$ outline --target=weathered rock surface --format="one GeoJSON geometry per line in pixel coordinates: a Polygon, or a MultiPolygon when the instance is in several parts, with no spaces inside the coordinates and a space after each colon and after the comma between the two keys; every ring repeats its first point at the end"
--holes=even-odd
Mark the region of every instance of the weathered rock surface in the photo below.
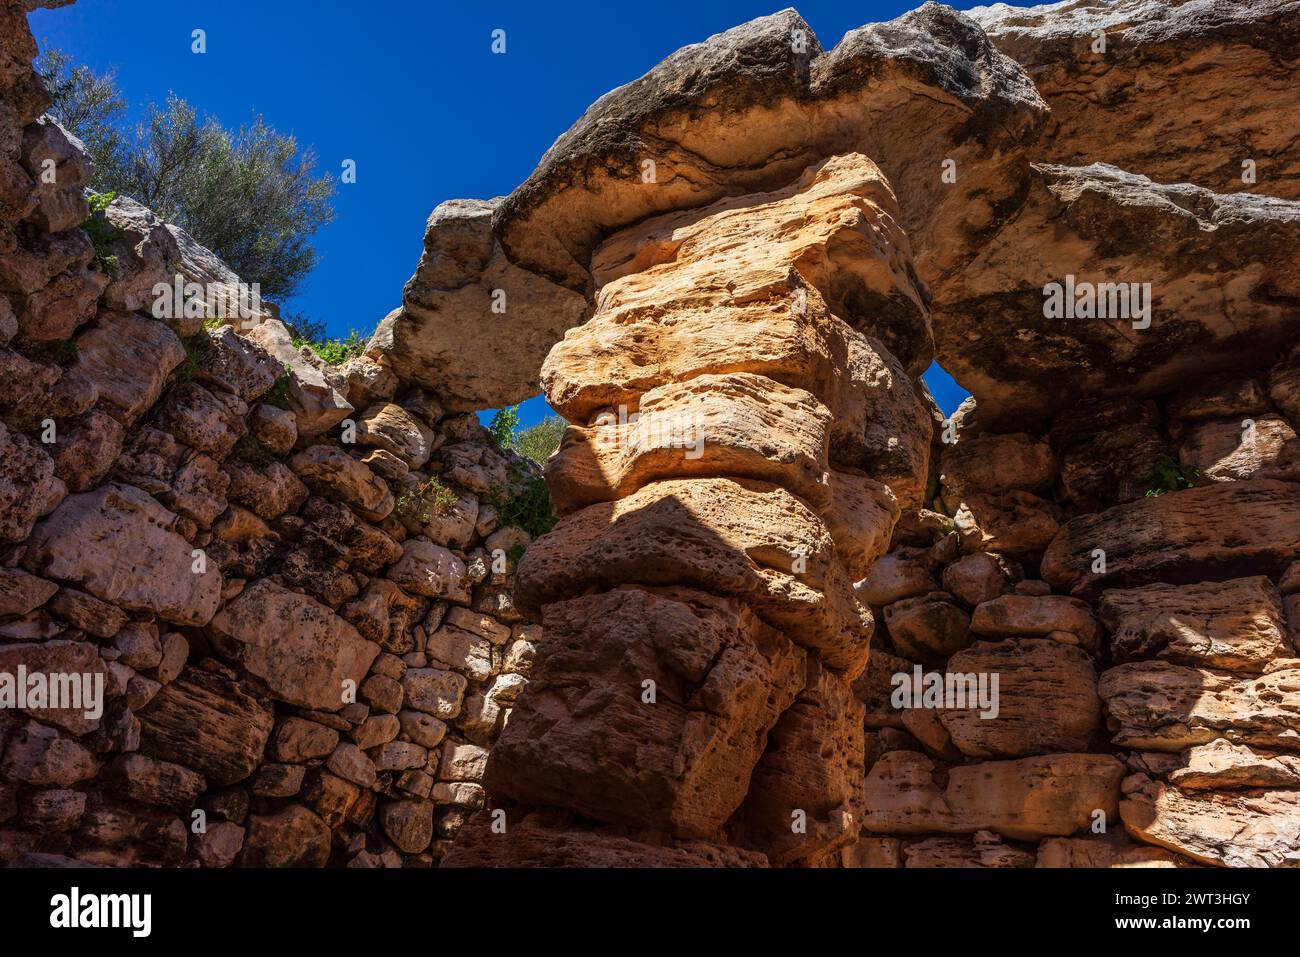
{"type": "Polygon", "coordinates": [[[1124,825],[1135,838],[1179,852],[1205,864],[1235,867],[1294,867],[1300,859],[1300,791],[1255,789],[1227,792],[1188,792],[1139,775],[1125,780],[1120,812],[1124,825]]]}
{"type": "Polygon", "coordinates": [[[1260,576],[1219,583],[1211,582],[1180,586],[1154,584],[1135,589],[1112,589],[1102,593],[1098,610],[1111,635],[1111,647],[1116,661],[1156,657],[1175,662],[1228,670],[1259,673],[1273,660],[1293,656],[1279,592],[1269,579],[1260,576]]]}
{"type": "Polygon", "coordinates": [[[1096,690],[1097,674],[1090,658],[1078,648],[1048,640],[1019,638],[1001,642],[980,642],[948,659],[947,674],[984,676],[987,682],[997,675],[996,714],[986,717],[977,696],[968,692],[966,708],[944,708],[938,716],[961,753],[978,758],[1005,758],[1060,752],[1081,752],[1088,749],[1101,720],[1101,703],[1096,690]]]}
{"type": "Polygon", "coordinates": [[[1250,787],[1300,787],[1300,755],[1268,751],[1259,751],[1243,745],[1235,745],[1221,737],[1207,744],[1191,747],[1181,755],[1182,765],[1169,773],[1169,781],[1183,790],[1231,790],[1250,787]]]}
{"type": "Polygon", "coordinates": [[[625,583],[697,587],[745,598],[798,643],[823,651],[833,665],[857,672],[865,660],[872,625],[870,613],[856,602],[846,574],[834,558],[834,542],[816,515],[779,487],[722,480],[662,481],[615,503],[593,505],[560,521],[555,530],[528,550],[519,570],[518,601],[528,611],[601,583],[609,588],[625,583]],[[796,557],[803,556],[803,570],[796,570],[796,557]]]}
{"type": "Polygon", "coordinates": [[[1298,278],[1287,251],[1300,239],[1300,203],[1247,193],[1218,193],[1203,188],[1096,163],[1077,167],[1036,165],[1024,206],[960,275],[933,289],[939,359],[977,398],[986,427],[996,422],[1034,423],[1078,395],[1151,396],[1177,388],[1186,378],[1269,359],[1294,340],[1297,320],[1280,300],[1270,304],[1268,290],[1296,289],[1298,278]],[[1053,308],[1052,283],[1061,308],[1053,308]]]}
{"type": "Polygon", "coordinates": [[[843,678],[809,658],[805,687],[771,731],[767,749],[756,765],[741,815],[744,819],[742,844],[762,850],[774,866],[821,862],[852,841],[858,831],[864,811],[863,777],[864,773],[863,705],[853,695],[851,685],[843,678]]]}
{"type": "Polygon", "coordinates": [[[1075,518],[1066,524],[1043,556],[1042,576],[1056,587],[1087,595],[1111,585],[1139,585],[1154,581],[1178,583],[1279,571],[1286,566],[1300,547],[1300,486],[1272,480],[1251,480],[1178,491],[1111,508],[1102,513],[1075,518]],[[1104,571],[1096,570],[1095,548],[1105,552],[1104,571]]]}
{"type": "Polygon", "coordinates": [[[1216,3],[1167,0],[1078,1],[1023,7],[999,3],[966,11],[997,47],[1025,67],[1053,114],[1038,151],[1054,161],[1068,163],[1101,160],[1168,182],[1194,182],[1222,191],[1244,190],[1300,200],[1300,152],[1285,130],[1295,128],[1300,118],[1291,90],[1293,53],[1300,41],[1300,10],[1293,0],[1216,3]],[[1243,182],[1243,162],[1251,158],[1258,164],[1257,183],[1243,182]],[[1105,37],[1105,51],[1095,49],[1099,30],[1105,37]]]}
{"type": "Polygon", "coordinates": [[[1300,661],[1284,658],[1262,676],[1251,677],[1154,661],[1123,664],[1103,672],[1098,689],[1106,707],[1107,722],[1117,746],[1174,752],[1219,738],[1239,743],[1300,750],[1300,661]]]}
{"type": "Polygon", "coordinates": [[[220,598],[221,576],[216,568],[196,558],[189,543],[171,529],[177,518],[152,498],[130,485],[108,485],[96,491],[67,497],[57,510],[34,529],[24,561],[28,569],[44,576],[73,583],[97,597],[127,609],[151,612],[177,624],[203,625],[215,614],[220,598]]]}
{"type": "Polygon", "coordinates": [[[165,686],[141,714],[141,747],[145,754],[191,767],[217,785],[228,785],[244,779],[257,767],[273,725],[273,714],[269,703],[250,694],[235,681],[190,667],[185,669],[176,680],[165,686]]]}
{"type": "Polygon", "coordinates": [[[971,630],[977,635],[993,638],[1017,637],[1028,638],[1050,637],[1056,641],[1076,645],[1095,653],[1100,647],[1101,629],[1090,608],[1085,602],[1067,596],[1006,594],[978,605],[971,619],[971,630]]]}
{"type": "Polygon", "coordinates": [[[934,761],[917,752],[893,751],[879,758],[868,774],[866,783],[867,807],[863,825],[866,832],[894,834],[969,833],[986,829],[1010,838],[1032,840],[1047,836],[1064,836],[1086,829],[1092,822],[1095,809],[1112,818],[1116,812],[1123,766],[1111,756],[1099,754],[1061,754],[959,766],[949,770],[946,785],[936,782],[934,761]]]}
{"type": "Polygon", "coordinates": [[[647,823],[682,837],[704,838],[714,834],[741,804],[768,733],[802,686],[804,654],[736,602],[686,590],[655,592],[621,588],[605,594],[547,605],[545,621],[549,641],[561,649],[540,660],[522,697],[523,702],[494,748],[486,783],[493,793],[509,799],[540,802],[611,823],[647,823]],[[579,682],[590,689],[574,697],[579,682]],[[654,701],[645,701],[649,681],[654,701]]]}
{"type": "Polygon", "coordinates": [[[317,601],[264,580],[251,585],[214,617],[208,628],[217,650],[266,684],[274,697],[297,706],[328,711],[337,711],[345,705],[347,688],[359,686],[379,651],[379,646],[362,638],[352,626],[317,601]]]}
{"type": "Polygon", "coordinates": [[[1300,479],[1300,442],[1290,424],[1280,416],[1271,414],[1253,418],[1204,423],[1195,428],[1180,450],[1180,460],[1186,466],[1196,469],[1203,478],[1209,481],[1239,481],[1253,478],[1295,480],[1300,479]]]}

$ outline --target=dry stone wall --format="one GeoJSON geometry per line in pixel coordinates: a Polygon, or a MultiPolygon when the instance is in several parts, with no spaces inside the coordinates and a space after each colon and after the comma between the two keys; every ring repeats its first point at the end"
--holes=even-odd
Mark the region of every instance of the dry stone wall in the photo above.
{"type": "Polygon", "coordinates": [[[888,866],[935,866],[938,850],[948,866],[1036,866],[1161,865],[1294,866],[1296,859],[1293,767],[1300,711],[1294,590],[1300,582],[1291,518],[1299,486],[1270,477],[1293,450],[1267,436],[1292,429],[1283,412],[1290,394],[1267,384],[1284,382],[1293,358],[1269,367],[1218,375],[1149,401],[1138,410],[1143,428],[1103,434],[1107,454],[1137,481],[1126,486],[1094,482],[1094,453],[1079,455],[1081,442],[1096,441],[1117,417],[1108,403],[1060,414],[1042,434],[985,432],[973,401],[958,411],[947,434],[957,440],[938,452],[932,507],[904,516],[890,553],[855,587],[886,627],[878,629],[861,688],[867,696],[869,769],[863,859],[888,866]],[[978,705],[899,708],[892,677],[919,669],[947,675],[999,675],[998,716],[985,720],[978,705]],[[1020,812],[1003,817],[999,802],[1011,794],[1020,812]],[[965,786],[965,781],[987,774],[999,785],[965,786]],[[934,832],[964,835],[935,844],[934,832]],[[1105,813],[1104,832],[1089,816],[1105,813]],[[1231,430],[1233,441],[1206,442],[1231,430]],[[1113,505],[1096,501],[1103,487],[1113,505]]]}
{"type": "Polygon", "coordinates": [[[29,64],[35,51],[22,8],[6,5],[0,23],[4,195],[0,247],[0,672],[52,685],[63,676],[103,691],[95,706],[53,708],[6,685],[0,717],[0,860],[11,863],[171,866],[430,866],[441,857],[466,817],[484,804],[483,762],[528,674],[541,632],[512,603],[515,561],[530,537],[518,527],[503,527],[489,501],[540,478],[534,465],[498,448],[472,414],[447,413],[436,394],[401,382],[393,372],[364,357],[333,368],[293,341],[268,307],[228,319],[197,309],[156,319],[157,283],[196,282],[203,293],[239,290],[240,278],[184,233],[123,196],[112,201],[92,239],[86,230],[88,161],[80,143],[42,112],[48,101],[29,64]]]}
{"type": "Polygon", "coordinates": [[[853,31],[828,51],[792,9],[686,47],[593,105],[508,198],[444,202],[429,219],[418,269],[360,357],[334,368],[298,347],[269,306],[240,322],[152,317],[155,284],[173,276],[230,290],[240,279],[189,237],[123,197],[87,235],[84,151],[47,116],[22,10],[7,6],[0,33],[0,670],[89,675],[106,688],[106,708],[0,709],[0,861],[215,866],[1296,866],[1300,855],[1300,366],[1296,340],[1297,143],[1292,136],[1299,2],[1085,1],[1023,9],[1000,4],[961,14],[937,4],[853,31]],[[558,522],[535,543],[489,504],[539,481],[536,467],[492,445],[472,413],[541,392],[570,425],[544,473],[558,522]],[[945,420],[918,377],[936,356],[974,396],[945,420]]]}

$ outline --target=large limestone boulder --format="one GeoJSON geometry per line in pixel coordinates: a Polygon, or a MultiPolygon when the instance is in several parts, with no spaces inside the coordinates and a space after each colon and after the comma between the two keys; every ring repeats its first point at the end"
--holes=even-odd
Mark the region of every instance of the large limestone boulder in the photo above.
{"type": "Polygon", "coordinates": [[[250,817],[240,863],[243,867],[286,868],[323,867],[328,860],[331,842],[331,830],[320,817],[300,805],[292,804],[275,813],[250,817]]]}
{"type": "Polygon", "coordinates": [[[683,589],[656,593],[637,589],[622,589],[547,606],[545,624],[547,637],[517,708],[490,755],[486,783],[495,796],[563,807],[607,823],[648,824],[682,837],[704,837],[716,832],[744,800],[751,773],[772,728],[804,683],[804,654],[737,602],[683,589]]]}
{"type": "Polygon", "coordinates": [[[1096,691],[1097,675],[1090,657],[1076,647],[1042,639],[1014,639],[1002,642],[981,642],[950,657],[945,670],[947,674],[983,676],[986,682],[997,675],[996,714],[982,709],[975,695],[968,696],[966,708],[943,708],[938,714],[954,745],[965,755],[980,758],[1000,758],[1087,750],[1101,721],[1101,702],[1096,691]]]}
{"type": "Polygon", "coordinates": [[[93,326],[76,337],[77,357],[70,369],[96,386],[103,410],[115,416],[126,426],[134,424],[160,398],[167,376],[185,359],[185,348],[179,337],[163,323],[140,315],[103,311],[93,326]]]}
{"type": "Polygon", "coordinates": [[[381,649],[376,643],[362,639],[354,627],[319,602],[264,579],[253,583],[215,616],[207,628],[218,650],[264,683],[275,698],[302,707],[326,711],[339,711],[347,701],[346,689],[358,687],[381,649]]]}
{"type": "Polygon", "coordinates": [[[1194,468],[1205,481],[1239,481],[1254,478],[1270,478],[1294,481],[1300,479],[1300,441],[1291,425],[1279,415],[1270,414],[1252,418],[1206,422],[1194,427],[1178,452],[1181,464],[1194,468]]]}
{"type": "Polygon", "coordinates": [[[1171,0],[1067,0],[1030,7],[1000,3],[968,10],[965,15],[981,25],[994,45],[1024,66],[1052,111],[1047,133],[1038,148],[1045,157],[1060,163],[1107,162],[1167,182],[1195,182],[1221,192],[1243,190],[1300,200],[1300,149],[1290,131],[1300,126],[1300,106],[1293,95],[1294,73],[1289,61],[1300,42],[1300,5],[1293,0],[1234,0],[1230,2],[1171,0]],[[1257,182],[1243,182],[1243,162],[1251,158],[1257,165],[1257,182]],[[1098,49],[1098,32],[1105,34],[1105,50],[1098,49]]]}
{"type": "Polygon", "coordinates": [[[177,518],[149,495],[130,485],[111,484],[92,492],[68,496],[50,516],[38,524],[32,534],[22,563],[31,572],[73,584],[96,597],[129,610],[150,612],[176,624],[204,625],[213,617],[219,604],[222,578],[214,562],[207,562],[186,540],[172,530],[177,518]]]}
{"type": "Polygon", "coordinates": [[[301,436],[312,438],[323,435],[350,415],[355,409],[347,400],[348,388],[346,378],[322,360],[307,346],[295,347],[289,330],[279,320],[269,319],[260,323],[246,335],[291,375],[288,390],[288,406],[295,416],[296,427],[301,436]]]}
{"type": "Polygon", "coordinates": [[[1254,749],[1248,746],[1234,744],[1222,737],[1206,744],[1193,746],[1181,754],[1181,765],[1169,773],[1169,781],[1183,790],[1231,790],[1250,787],[1300,787],[1300,754],[1254,749]]]}
{"type": "Polygon", "coordinates": [[[320,494],[337,499],[355,510],[364,518],[379,522],[393,511],[395,503],[394,495],[385,482],[363,463],[337,446],[320,444],[311,446],[296,454],[289,463],[295,474],[310,488],[320,494]]]}
{"type": "Polygon", "coordinates": [[[946,786],[936,782],[935,765],[929,757],[914,751],[891,751],[876,761],[866,780],[867,809],[863,825],[866,832],[892,834],[967,833],[988,829],[1011,839],[1035,840],[1048,836],[1066,836],[1089,828],[1098,810],[1113,820],[1117,810],[1123,765],[1112,756],[1100,754],[1062,754],[957,766],[949,769],[946,786]]]}
{"type": "Polygon", "coordinates": [[[567,329],[584,321],[587,307],[586,297],[510,261],[493,230],[492,217],[501,200],[452,200],[438,205],[427,222],[421,261],[404,291],[402,306],[385,317],[370,340],[366,353],[403,378],[439,391],[451,411],[466,411],[510,404],[536,394],[539,361],[567,329]]]}
{"type": "Polygon", "coordinates": [[[1096,163],[1086,166],[1035,165],[1025,200],[959,275],[932,287],[939,361],[977,398],[984,427],[1025,427],[1087,395],[1123,397],[1123,401],[1173,391],[1190,378],[1271,359],[1294,340],[1300,321],[1283,301],[1300,289],[1300,275],[1292,252],[1300,241],[1300,203],[1249,193],[1225,193],[1096,163]]]}
{"type": "Polygon", "coordinates": [[[1165,493],[1073,519],[1062,528],[1042,558],[1042,575],[1052,586],[1089,596],[1110,585],[1140,585],[1156,581],[1179,583],[1237,577],[1244,573],[1277,573],[1286,567],[1300,549],[1300,485],[1272,480],[1251,480],[1165,493]]]}
{"type": "Polygon", "coordinates": [[[525,614],[598,586],[614,588],[621,584],[682,585],[742,598],[797,643],[820,650],[831,665],[858,674],[865,663],[872,626],[870,611],[856,602],[848,576],[836,558],[835,545],[820,517],[784,489],[760,483],[722,479],[659,481],[618,502],[594,504],[560,520],[554,529],[528,548],[518,570],[516,600],[525,614]]]}
{"type": "MultiPolygon", "coordinates": [[[[898,229],[895,197],[876,164],[863,154],[847,154],[812,165],[784,187],[657,218],[614,235],[595,252],[593,277],[598,287],[597,318],[569,332],[546,359],[541,375],[549,402],[570,421],[586,424],[600,409],[635,408],[640,395],[656,387],[710,373],[750,372],[813,393],[837,416],[846,417],[834,446],[867,446],[883,459],[880,436],[866,433],[880,406],[893,400],[918,417],[916,398],[902,371],[868,354],[876,349],[862,335],[875,335],[906,364],[927,365],[932,349],[925,296],[912,268],[907,237],[898,229]],[[657,321],[670,303],[675,317],[671,324],[657,321]]],[[[907,414],[902,408],[889,423],[909,430],[899,436],[910,448],[914,434],[929,435],[921,425],[906,426],[907,414]]]]}
{"type": "Polygon", "coordinates": [[[1222,738],[1231,742],[1300,750],[1300,660],[1283,658],[1262,675],[1251,677],[1157,661],[1129,662],[1103,672],[1097,689],[1105,704],[1108,725],[1115,746],[1174,752],[1222,738]]]}
{"type": "Polygon", "coordinates": [[[1295,867],[1300,861],[1300,790],[1249,789],[1226,792],[1187,792],[1139,774],[1124,781],[1125,795],[1119,809],[1126,830],[1138,840],[1168,848],[1206,864],[1233,867],[1295,867]]]}
{"type": "Polygon", "coordinates": [[[1236,671],[1260,673],[1272,660],[1293,655],[1279,592],[1267,577],[1257,577],[1179,586],[1154,584],[1135,589],[1111,589],[1102,593],[1098,609],[1111,635],[1111,648],[1116,661],[1156,657],[1179,663],[1236,671]]]}
{"type": "Polygon", "coordinates": [[[174,287],[175,270],[181,254],[175,237],[160,218],[145,206],[126,196],[118,195],[110,202],[103,214],[106,221],[114,230],[111,255],[117,256],[118,269],[101,297],[105,306],[125,313],[151,312],[156,298],[154,287],[161,282],[174,287]]]}
{"type": "Polygon", "coordinates": [[[213,672],[187,666],[175,680],[164,686],[141,714],[141,750],[144,754],[187,766],[201,773],[214,785],[225,786],[242,780],[250,775],[260,762],[274,723],[274,714],[270,702],[254,695],[238,682],[213,672]]]}

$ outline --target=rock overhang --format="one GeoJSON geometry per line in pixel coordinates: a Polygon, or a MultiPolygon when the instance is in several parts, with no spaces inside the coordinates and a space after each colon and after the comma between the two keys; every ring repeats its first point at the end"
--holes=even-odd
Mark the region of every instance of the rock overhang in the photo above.
{"type": "MultiPolygon", "coordinates": [[[[603,96],[545,153],[533,174],[503,200],[444,203],[430,220],[425,256],[404,297],[404,307],[386,318],[368,350],[407,377],[439,391],[452,408],[478,410],[535,395],[540,362],[565,329],[585,321],[591,293],[590,255],[607,236],[646,218],[784,186],[820,160],[842,153],[863,152],[879,164],[902,200],[902,223],[912,242],[922,280],[957,269],[997,219],[996,209],[1017,200],[1027,166],[1024,148],[1048,113],[1023,69],[991,45],[976,25],[949,7],[931,3],[892,22],[852,30],[831,50],[824,52],[810,26],[793,8],[755,20],[678,50],[642,77],[603,96]],[[493,319],[493,296],[497,302],[545,303],[531,322],[493,319]],[[956,184],[940,182],[940,166],[948,159],[964,172],[956,184]],[[490,374],[478,370],[489,358],[495,367],[490,374]],[[918,151],[933,162],[916,164],[918,151]]],[[[917,375],[929,362],[927,356],[909,371],[917,375]]]]}

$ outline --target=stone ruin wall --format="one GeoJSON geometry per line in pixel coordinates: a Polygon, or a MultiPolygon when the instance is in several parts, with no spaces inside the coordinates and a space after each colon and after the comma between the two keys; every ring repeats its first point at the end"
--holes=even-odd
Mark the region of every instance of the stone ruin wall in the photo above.
{"type": "Polygon", "coordinates": [[[1300,564],[1300,356],[1292,351],[1300,321],[1300,154],[1291,143],[1300,4],[1122,3],[956,13],[937,5],[852,32],[827,52],[793,10],[755,21],[687,49],[594,105],[509,198],[443,203],[430,218],[420,267],[361,359],[335,370],[294,349],[273,317],[249,331],[148,317],[146,292],[164,275],[237,282],[217,259],[134,203],[113,202],[115,276],[102,269],[85,234],[84,157],[44,111],[23,14],[9,9],[3,28],[5,123],[0,486],[0,666],[103,672],[111,695],[104,717],[0,712],[0,860],[34,863],[243,865],[1288,866],[1300,859],[1300,564]],[[539,541],[496,526],[489,493],[531,472],[488,440],[471,412],[532,395],[535,381],[572,427],[545,470],[559,524],[539,541]],[[1047,318],[1042,285],[1066,277],[1151,283],[1151,318],[1047,318]],[[896,707],[891,679],[914,670],[998,677],[998,718],[960,707],[896,707]],[[452,512],[426,522],[396,510],[397,497],[435,474],[464,492],[452,512]],[[935,355],[975,396],[945,422],[918,377],[935,355]],[[527,545],[518,566],[494,573],[492,551],[527,545]],[[36,185],[45,156],[59,164],[56,190],[36,185]],[[504,319],[488,307],[500,289],[511,304],[504,319]],[[1242,181],[1244,155],[1258,162],[1257,182],[1242,181]]]}
{"type": "Polygon", "coordinates": [[[520,528],[501,528],[488,497],[533,475],[535,466],[497,448],[473,414],[448,413],[436,397],[362,357],[335,369],[292,343],[284,326],[266,314],[235,325],[193,317],[154,319],[152,287],[175,277],[236,288],[239,278],[188,236],[124,197],[105,210],[115,266],[105,265],[84,230],[88,162],[79,143],[42,114],[49,100],[29,67],[35,51],[23,8],[6,6],[0,24],[4,188],[0,216],[0,670],[102,674],[107,705],[96,720],[77,710],[0,710],[0,861],[160,866],[429,866],[440,857],[467,816],[483,805],[482,766],[531,664],[540,630],[515,609],[511,595],[515,550],[529,542],[520,528]],[[461,491],[457,501],[441,510],[398,503],[430,475],[461,491]],[[55,183],[40,183],[44,160],[55,162],[55,183]]]}

